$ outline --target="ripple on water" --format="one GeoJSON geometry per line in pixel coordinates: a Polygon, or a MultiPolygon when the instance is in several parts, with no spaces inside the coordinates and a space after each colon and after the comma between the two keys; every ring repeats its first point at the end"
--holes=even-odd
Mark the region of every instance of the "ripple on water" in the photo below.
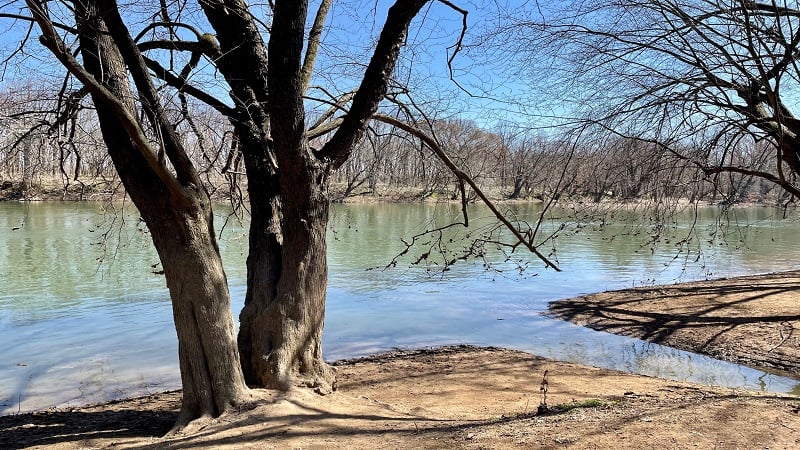
{"type": "MultiPolygon", "coordinates": [[[[644,249],[630,238],[610,240],[589,232],[559,238],[559,263],[565,272],[546,270],[534,261],[527,272],[519,274],[515,264],[496,259],[488,272],[482,265],[461,264],[442,274],[409,264],[418,254],[391,270],[366,270],[386,265],[403,247],[399,238],[414,235],[433,213],[423,205],[388,206],[360,205],[340,208],[337,239],[330,242],[329,266],[331,271],[324,342],[327,359],[361,356],[398,347],[422,347],[462,343],[510,347],[553,358],[669,378],[717,385],[797,393],[798,381],[624,337],[601,333],[542,316],[548,301],[611,289],[704,277],[708,273],[732,275],[790,269],[800,258],[800,243],[795,239],[800,224],[783,222],[752,238],[749,251],[720,247],[694,265],[669,264],[675,254],[675,247],[644,249]]],[[[99,216],[93,206],[73,204],[67,207],[55,205],[30,209],[25,227],[12,233],[0,232],[0,272],[6,279],[0,298],[0,340],[4,345],[4,363],[0,365],[0,407],[3,413],[77,403],[91,402],[179,387],[176,334],[163,277],[152,272],[157,261],[146,237],[135,230],[136,218],[127,221],[123,239],[97,246],[98,237],[87,229],[99,216]]],[[[246,228],[231,223],[225,233],[238,238],[220,243],[230,280],[234,317],[239,313],[244,297],[246,239],[240,239],[246,228]]],[[[19,223],[23,216],[0,203],[0,223],[19,223]]]]}

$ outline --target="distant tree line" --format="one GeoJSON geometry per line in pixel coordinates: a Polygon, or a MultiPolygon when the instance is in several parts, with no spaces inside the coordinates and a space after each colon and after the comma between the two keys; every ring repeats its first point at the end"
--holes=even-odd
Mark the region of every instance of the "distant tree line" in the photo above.
{"type": "MultiPolygon", "coordinates": [[[[96,196],[119,194],[121,188],[118,177],[102,137],[97,118],[84,89],[65,97],[64,92],[55,92],[46,85],[36,88],[33,81],[29,84],[12,87],[0,93],[0,182],[5,189],[15,189],[20,196],[43,189],[58,190],[72,198],[91,199],[96,196]]],[[[243,179],[243,162],[234,133],[223,117],[199,102],[191,106],[193,115],[183,114],[188,107],[179,103],[170,104],[169,114],[192,160],[200,170],[208,190],[222,197],[241,197],[240,184],[243,179]]]]}
{"type": "MultiPolygon", "coordinates": [[[[555,197],[595,202],[608,201],[656,200],[663,197],[728,204],[750,202],[766,204],[784,204],[792,197],[773,183],[749,174],[727,173],[706,174],[695,164],[646,141],[613,134],[594,135],[589,139],[567,135],[555,136],[514,126],[486,130],[469,120],[432,120],[432,133],[454,161],[495,198],[541,200],[555,197]]],[[[30,84],[9,89],[0,95],[0,181],[5,189],[15,188],[21,195],[35,187],[47,187],[81,199],[90,199],[102,194],[119,194],[120,187],[97,124],[96,116],[83,96],[72,96],[73,105],[65,109],[63,95],[30,84]]],[[[410,200],[429,199],[454,200],[459,196],[458,186],[451,172],[413,137],[391,126],[376,122],[354,148],[353,155],[332,177],[335,199],[363,195],[410,200]]],[[[207,188],[218,198],[241,200],[246,191],[242,155],[234,132],[219,114],[201,104],[192,105],[193,115],[184,114],[185,107],[177,102],[171,105],[176,126],[194,164],[199,167],[207,188]]],[[[765,142],[741,141],[724,156],[739,165],[756,169],[776,164],[765,142]]],[[[687,147],[682,152],[713,163],[713,157],[687,147]]]]}

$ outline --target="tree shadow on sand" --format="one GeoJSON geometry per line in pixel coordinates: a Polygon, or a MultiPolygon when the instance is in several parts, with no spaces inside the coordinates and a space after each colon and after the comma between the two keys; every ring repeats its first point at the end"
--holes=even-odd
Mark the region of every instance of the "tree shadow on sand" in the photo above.
{"type": "MultiPolygon", "coordinates": [[[[146,406],[128,409],[110,410],[67,410],[47,411],[6,416],[0,417],[0,448],[7,449],[27,448],[33,446],[49,446],[62,443],[77,442],[111,437],[120,438],[143,438],[163,436],[172,426],[177,418],[179,403],[173,409],[155,410],[146,406]]],[[[179,401],[179,394],[174,394],[179,401]]]]}
{"type": "Polygon", "coordinates": [[[653,342],[736,362],[800,372],[800,333],[796,330],[800,325],[800,316],[791,298],[798,288],[797,279],[775,280],[781,275],[771,275],[646,288],[637,288],[585,296],[551,303],[548,310],[551,315],[601,331],[630,336],[653,342]]]}

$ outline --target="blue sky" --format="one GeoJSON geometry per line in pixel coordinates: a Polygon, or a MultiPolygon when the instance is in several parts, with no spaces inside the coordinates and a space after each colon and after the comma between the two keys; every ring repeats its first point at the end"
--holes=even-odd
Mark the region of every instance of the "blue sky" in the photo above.
{"type": "MultiPolygon", "coordinates": [[[[461,31],[462,15],[441,2],[430,2],[414,21],[396,73],[397,77],[409,85],[416,99],[421,102],[427,102],[444,117],[459,117],[473,120],[487,128],[501,122],[530,121],[520,107],[531,102],[520,101],[531,93],[528,85],[505,72],[509,55],[501,51],[478,51],[462,50],[452,63],[457,84],[450,80],[447,62],[461,31]]],[[[329,16],[314,83],[342,92],[356,87],[363,66],[368,60],[372,44],[377,37],[392,1],[376,0],[355,0],[351,1],[335,1],[329,16]]],[[[34,28],[33,37],[24,50],[16,54],[1,73],[0,91],[31,82],[37,85],[59,83],[62,71],[36,40],[39,28],[34,28]]],[[[468,28],[463,44],[472,45],[507,12],[533,11],[536,2],[512,1],[482,1],[466,0],[452,3],[468,11],[468,28]]],[[[10,56],[27,31],[28,22],[0,18],[0,60],[10,56]]],[[[0,4],[0,12],[13,14],[26,13],[23,1],[16,0],[0,4]]],[[[134,32],[141,28],[136,11],[126,9],[130,29],[134,32]]],[[[187,20],[196,23],[201,29],[207,26],[200,13],[187,15],[187,20]]],[[[318,2],[311,2],[309,23],[318,2]]],[[[56,4],[51,4],[52,15],[59,17],[56,4]]],[[[265,11],[255,3],[253,9],[256,14],[265,11]]],[[[221,97],[225,97],[224,86],[220,83],[221,97]]],[[[141,5],[126,7],[142,9],[141,5]]]]}
{"type": "MultiPolygon", "coordinates": [[[[409,85],[418,101],[435,103],[444,116],[454,115],[476,121],[483,126],[490,127],[503,120],[522,120],[519,105],[510,104],[524,96],[530,87],[505,73],[509,55],[502,52],[488,51],[474,51],[470,49],[497,20],[500,15],[534,6],[531,2],[497,2],[455,1],[456,6],[468,10],[467,21],[468,27],[463,42],[467,47],[459,52],[452,64],[454,78],[457,84],[450,80],[450,72],[447,63],[462,30],[462,14],[439,2],[430,2],[412,24],[407,45],[404,49],[395,75],[409,85]]],[[[371,50],[369,46],[380,31],[388,6],[393,2],[364,0],[346,5],[334,4],[318,68],[318,81],[324,81],[330,64],[334,66],[332,71],[352,63],[352,54],[361,55],[360,63],[366,63],[371,50]]],[[[342,89],[352,86],[354,81],[345,77],[337,78],[342,89]]]]}

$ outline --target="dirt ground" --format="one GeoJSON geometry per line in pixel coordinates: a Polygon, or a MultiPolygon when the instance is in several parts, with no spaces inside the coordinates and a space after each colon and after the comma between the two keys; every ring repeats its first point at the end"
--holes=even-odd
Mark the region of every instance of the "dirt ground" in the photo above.
{"type": "MultiPolygon", "coordinates": [[[[246,448],[302,449],[503,449],[507,448],[644,449],[680,448],[751,449],[800,449],[800,397],[706,387],[543,359],[526,353],[504,349],[458,346],[430,350],[402,351],[338,363],[338,391],[323,397],[304,391],[285,393],[254,391],[255,401],[234,414],[196,423],[182,435],[163,438],[177,416],[181,393],[172,392],[88,407],[0,417],[0,448],[88,449],[93,448],[138,449],[185,448],[241,449],[246,448]],[[543,395],[543,378],[547,381],[546,400],[543,395]]],[[[800,272],[607,293],[554,303],[553,312],[573,320],[616,332],[639,335],[659,342],[760,364],[781,365],[797,371],[798,340],[793,331],[800,318],[792,313],[792,288],[800,279],[800,272]]]]}
{"type": "Polygon", "coordinates": [[[800,305],[798,301],[800,289],[800,271],[788,272],[650,287],[600,293],[551,303],[549,309],[553,316],[598,330],[636,337],[661,344],[747,365],[782,369],[800,376],[800,305]]]}

